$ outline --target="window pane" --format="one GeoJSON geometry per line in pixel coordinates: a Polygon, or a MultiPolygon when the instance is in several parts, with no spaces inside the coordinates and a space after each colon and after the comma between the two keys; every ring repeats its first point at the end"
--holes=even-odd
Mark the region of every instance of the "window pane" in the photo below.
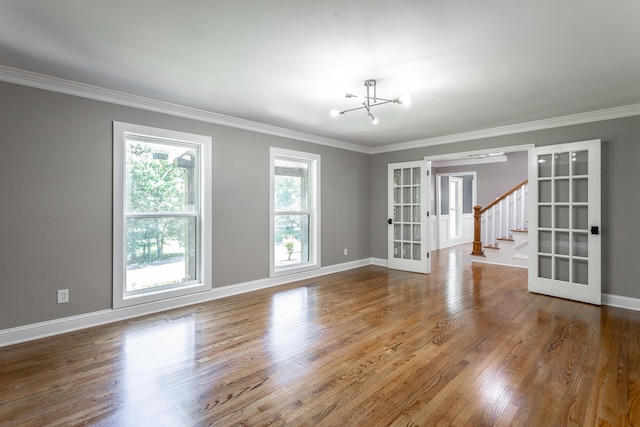
{"type": "Polygon", "coordinates": [[[288,266],[305,263],[309,263],[309,215],[274,215],[274,262],[276,266],[288,266]]]}
{"type": "Polygon", "coordinates": [[[275,211],[309,211],[309,192],[308,187],[309,181],[308,177],[309,165],[307,162],[275,159],[274,190],[274,203],[275,211]]]}
{"type": "Polygon", "coordinates": [[[199,279],[196,272],[196,256],[197,240],[196,225],[197,221],[195,217],[157,217],[155,218],[128,218],[126,222],[126,281],[125,292],[132,292],[144,289],[175,285],[199,279]]]}
{"type": "Polygon", "coordinates": [[[126,144],[125,207],[125,212],[195,212],[196,184],[197,148],[170,144],[143,142],[128,139],[126,144]]]}

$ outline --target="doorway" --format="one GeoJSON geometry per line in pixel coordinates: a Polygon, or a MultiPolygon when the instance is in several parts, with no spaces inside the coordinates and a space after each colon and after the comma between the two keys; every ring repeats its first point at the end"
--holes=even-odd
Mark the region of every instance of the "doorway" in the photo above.
{"type": "Polygon", "coordinates": [[[441,249],[473,241],[473,207],[476,203],[476,172],[457,172],[453,173],[436,173],[435,198],[435,223],[436,237],[435,248],[441,249]]]}

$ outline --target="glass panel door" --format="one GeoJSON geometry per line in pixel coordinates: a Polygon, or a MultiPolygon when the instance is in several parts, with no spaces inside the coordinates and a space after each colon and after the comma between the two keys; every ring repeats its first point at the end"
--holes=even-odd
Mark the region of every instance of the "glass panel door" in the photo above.
{"type": "Polygon", "coordinates": [[[533,195],[529,228],[531,253],[529,275],[529,290],[536,292],[597,304],[601,303],[600,276],[600,141],[587,141],[533,149],[530,158],[530,190],[533,195]]]}
{"type": "Polygon", "coordinates": [[[427,176],[424,161],[389,165],[389,188],[390,210],[388,222],[389,226],[389,268],[427,273],[428,267],[428,255],[427,228],[425,219],[427,215],[423,208],[423,202],[426,198],[425,192],[428,187],[426,180],[427,176]]]}

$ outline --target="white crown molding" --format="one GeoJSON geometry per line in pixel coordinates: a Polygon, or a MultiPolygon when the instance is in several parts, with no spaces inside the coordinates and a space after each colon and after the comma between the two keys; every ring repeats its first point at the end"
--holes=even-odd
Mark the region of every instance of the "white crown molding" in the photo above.
{"type": "Polygon", "coordinates": [[[281,137],[368,154],[370,153],[370,148],[355,144],[261,123],[216,113],[143,97],[41,74],[0,65],[0,81],[96,100],[190,119],[281,137]]]}
{"type": "Polygon", "coordinates": [[[554,128],[620,118],[636,116],[640,115],[640,104],[634,104],[632,105],[624,106],[564,116],[555,118],[534,121],[511,125],[486,129],[417,140],[399,143],[390,144],[371,148],[370,154],[377,154],[425,147],[459,142],[494,137],[554,128]]]}
{"type": "Polygon", "coordinates": [[[391,144],[374,147],[368,147],[344,141],[328,138],[216,113],[165,102],[59,78],[0,65],[0,81],[47,90],[90,99],[216,124],[276,136],[367,154],[377,154],[480,139],[574,125],[640,115],[640,104],[636,104],[552,118],[499,127],[391,144]]]}

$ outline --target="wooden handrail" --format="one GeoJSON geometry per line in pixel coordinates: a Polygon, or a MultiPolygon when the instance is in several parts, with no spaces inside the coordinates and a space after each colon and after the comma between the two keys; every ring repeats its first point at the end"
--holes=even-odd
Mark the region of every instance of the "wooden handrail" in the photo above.
{"type": "Polygon", "coordinates": [[[528,179],[522,182],[505,193],[490,204],[484,208],[481,209],[480,214],[484,213],[485,212],[506,198],[512,193],[522,186],[528,183],[528,179]]]}
{"type": "Polygon", "coordinates": [[[498,198],[493,202],[484,208],[481,208],[481,206],[473,206],[474,214],[474,237],[472,251],[471,255],[484,256],[482,248],[481,233],[481,215],[491,208],[507,198],[511,194],[529,182],[525,180],[517,185],[507,192],[498,198]]]}

